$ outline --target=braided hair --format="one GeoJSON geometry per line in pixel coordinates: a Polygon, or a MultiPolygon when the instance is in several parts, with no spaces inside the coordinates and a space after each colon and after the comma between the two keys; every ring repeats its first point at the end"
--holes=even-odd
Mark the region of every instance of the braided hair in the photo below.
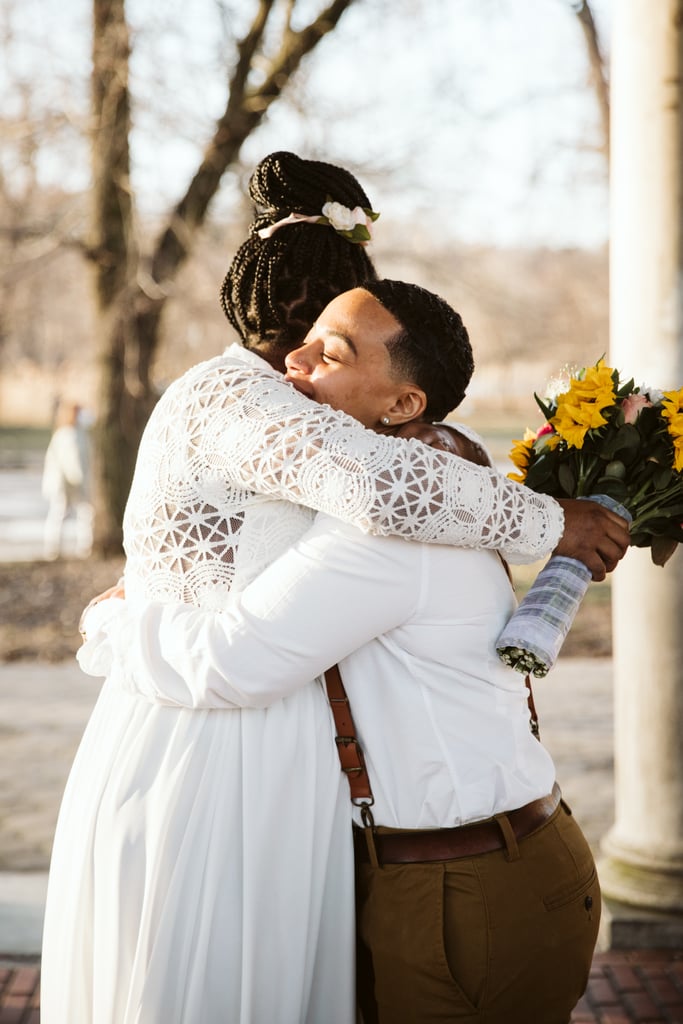
{"type": "Polygon", "coordinates": [[[462,401],[474,369],[473,355],[468,333],[459,314],[442,298],[417,285],[385,279],[367,282],[361,286],[376,298],[399,323],[402,329],[386,344],[394,371],[401,378],[410,380],[424,391],[428,400],[423,418],[434,422],[442,419],[462,401]]]}
{"type": "Polygon", "coordinates": [[[328,200],[350,207],[371,207],[369,199],[355,177],[347,170],[328,163],[301,158],[283,150],[268,155],[256,167],[248,186],[255,211],[248,238],[237,251],[221,287],[221,304],[226,316],[249,348],[263,341],[285,352],[300,343],[324,307],[338,294],[376,278],[376,272],[363,246],[349,241],[328,226],[305,223],[288,224],[266,239],[259,238],[258,231],[293,213],[317,215],[328,200]]]}

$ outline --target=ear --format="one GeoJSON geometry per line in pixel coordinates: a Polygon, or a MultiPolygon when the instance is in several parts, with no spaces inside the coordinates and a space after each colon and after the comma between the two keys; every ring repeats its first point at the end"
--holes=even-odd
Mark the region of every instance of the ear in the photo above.
{"type": "Polygon", "coordinates": [[[425,391],[413,384],[407,386],[398,396],[392,405],[387,411],[393,425],[397,425],[411,421],[420,417],[426,408],[427,402],[425,391]]]}

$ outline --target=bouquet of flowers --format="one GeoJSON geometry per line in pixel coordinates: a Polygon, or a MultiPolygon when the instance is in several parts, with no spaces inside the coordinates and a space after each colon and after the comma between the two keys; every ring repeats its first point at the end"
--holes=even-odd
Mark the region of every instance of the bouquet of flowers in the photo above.
{"type": "MultiPolygon", "coordinates": [[[[510,457],[518,472],[507,475],[537,491],[558,498],[591,498],[609,506],[630,521],[631,545],[650,548],[653,563],[663,566],[683,538],[683,390],[662,392],[643,384],[635,388],[633,379],[622,384],[618,371],[607,366],[602,358],[595,366],[578,371],[556,389],[558,393],[543,400],[534,395],[546,421],[536,433],[528,430],[522,440],[514,441],[510,457]]],[[[519,671],[541,677],[552,667],[590,580],[590,572],[581,562],[561,556],[553,556],[537,578],[497,641],[497,652],[503,661],[519,671]]]]}

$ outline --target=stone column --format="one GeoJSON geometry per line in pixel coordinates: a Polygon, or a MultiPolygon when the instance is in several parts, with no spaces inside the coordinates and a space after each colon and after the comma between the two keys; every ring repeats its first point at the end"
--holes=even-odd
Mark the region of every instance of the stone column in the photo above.
{"type": "MultiPolygon", "coordinates": [[[[663,569],[652,565],[648,551],[632,549],[613,576],[615,719],[615,824],[603,842],[604,859],[599,868],[606,904],[603,945],[653,947],[683,945],[683,555],[679,550],[663,569]]],[[[614,6],[612,86],[611,364],[641,382],[665,389],[683,387],[683,0],[620,0],[614,6]]]]}

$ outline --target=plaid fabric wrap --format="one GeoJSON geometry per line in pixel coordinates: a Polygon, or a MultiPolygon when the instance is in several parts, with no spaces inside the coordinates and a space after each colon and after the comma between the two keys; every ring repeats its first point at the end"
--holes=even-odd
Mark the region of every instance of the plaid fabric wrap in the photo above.
{"type": "Polygon", "coordinates": [[[496,649],[504,661],[525,674],[529,672],[538,677],[545,676],[555,662],[591,579],[591,574],[584,564],[575,559],[555,555],[541,571],[498,639],[496,649]],[[524,658],[525,652],[531,658],[524,658]]]}
{"type": "MultiPolygon", "coordinates": [[[[497,640],[496,649],[502,661],[523,674],[530,673],[539,678],[544,677],[554,665],[591,579],[591,574],[584,564],[577,560],[563,556],[553,556],[537,577],[497,640]]],[[[605,495],[594,495],[587,499],[598,502],[630,521],[631,516],[622,505],[605,495]]]]}

